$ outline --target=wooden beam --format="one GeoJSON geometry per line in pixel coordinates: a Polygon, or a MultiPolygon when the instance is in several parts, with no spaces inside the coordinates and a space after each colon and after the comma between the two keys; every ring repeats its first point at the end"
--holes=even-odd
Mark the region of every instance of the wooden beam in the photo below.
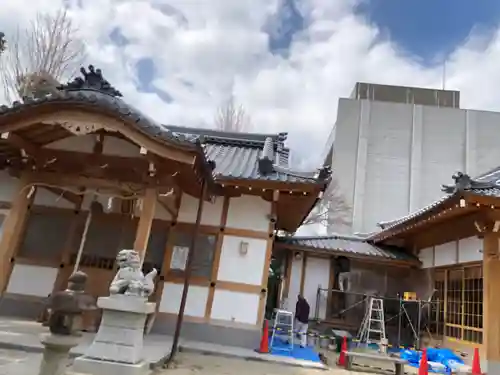
{"type": "Polygon", "coordinates": [[[43,188],[47,190],[53,194],[65,199],[66,200],[71,203],[75,205],[80,205],[83,200],[84,195],[79,195],[69,191],[66,191],[62,189],[54,188],[56,187],[40,186],[43,188]]]}
{"type": "Polygon", "coordinates": [[[24,150],[26,154],[34,156],[38,155],[40,148],[39,146],[34,144],[31,142],[26,140],[20,136],[11,132],[1,133],[1,138],[9,142],[13,146],[20,150],[24,150]]]}
{"type": "Polygon", "coordinates": [[[304,295],[304,289],[306,277],[307,257],[307,253],[303,251],[302,256],[301,274],[300,285],[300,295],[304,295]]]}
{"type": "Polygon", "coordinates": [[[49,172],[25,172],[35,183],[46,184],[57,186],[70,186],[91,188],[98,189],[104,189],[115,190],[132,194],[135,193],[140,193],[144,191],[145,185],[132,182],[122,181],[100,178],[86,177],[76,174],[65,174],[49,172]]]}
{"type": "Polygon", "coordinates": [[[150,175],[149,170],[149,161],[142,158],[127,157],[111,155],[102,155],[58,150],[40,149],[36,154],[32,155],[28,163],[18,160],[11,163],[13,169],[25,170],[27,169],[42,172],[46,172],[82,175],[108,179],[114,179],[138,183],[147,183],[153,185],[164,185],[175,186],[175,182],[172,176],[175,172],[172,169],[172,165],[166,163],[155,165],[155,175],[150,175]]]}
{"type": "Polygon", "coordinates": [[[145,193],[142,203],[142,207],[141,212],[134,243],[134,249],[140,254],[142,261],[144,261],[146,253],[152,225],[154,219],[158,193],[156,189],[152,188],[148,188],[145,193]]]}
{"type": "Polygon", "coordinates": [[[271,210],[268,217],[268,228],[265,263],[264,261],[261,283],[262,292],[260,296],[258,316],[257,323],[260,327],[262,325],[265,317],[265,313],[267,301],[268,291],[267,289],[273,249],[274,241],[275,238],[274,233],[277,215],[277,206],[279,199],[281,193],[277,190],[273,191],[271,210]]]}
{"type": "Polygon", "coordinates": [[[128,121],[122,119],[118,119],[110,115],[99,113],[98,109],[77,107],[69,108],[72,104],[67,104],[65,109],[56,109],[50,113],[40,114],[32,111],[30,116],[22,116],[22,120],[14,121],[5,115],[0,123],[1,129],[5,132],[11,132],[23,129],[36,124],[39,126],[53,126],[67,123],[84,127],[90,124],[99,126],[107,130],[116,131],[122,134],[133,142],[162,157],[185,164],[194,164],[196,151],[194,145],[192,147],[176,144],[175,141],[170,142],[154,135],[150,135],[138,129],[133,118],[128,121]]]}
{"type": "Polygon", "coordinates": [[[7,287],[13,265],[11,261],[17,248],[20,244],[22,232],[27,218],[28,209],[33,200],[36,193],[31,193],[29,176],[23,175],[20,180],[16,194],[13,200],[11,208],[2,226],[2,235],[0,241],[0,293],[3,294],[7,287]]]}

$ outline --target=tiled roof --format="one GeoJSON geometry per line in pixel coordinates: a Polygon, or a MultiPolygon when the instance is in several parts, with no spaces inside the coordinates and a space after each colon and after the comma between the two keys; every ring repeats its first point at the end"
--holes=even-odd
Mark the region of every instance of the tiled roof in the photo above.
{"type": "Polygon", "coordinates": [[[176,135],[184,135],[188,137],[201,137],[202,146],[207,159],[215,162],[214,176],[216,180],[231,179],[241,179],[279,181],[294,183],[313,183],[318,181],[319,172],[296,172],[289,169],[289,149],[284,146],[287,134],[232,133],[213,130],[166,125],[166,127],[176,135]],[[273,165],[272,172],[263,174],[258,162],[263,158],[266,142],[271,148],[269,156],[273,165]]]}
{"type": "Polygon", "coordinates": [[[287,133],[273,134],[230,133],[206,129],[190,128],[160,124],[139,111],[121,99],[121,93],[113,87],[103,78],[100,70],[90,66],[88,72],[83,67],[81,70],[83,78],[77,77],[72,81],[36,98],[30,97],[24,97],[22,102],[14,102],[12,107],[0,106],[0,121],[8,121],[7,115],[13,115],[27,108],[41,107],[47,105],[71,105],[91,107],[104,112],[112,113],[151,137],[163,142],[197,151],[204,156],[203,163],[215,162],[215,168],[212,172],[215,180],[233,179],[248,180],[263,180],[310,184],[327,182],[330,176],[330,171],[325,168],[312,172],[297,172],[289,169],[289,149],[283,145],[287,137],[287,133]]]}
{"type": "Polygon", "coordinates": [[[324,251],[330,251],[338,253],[344,253],[348,258],[349,255],[364,256],[389,260],[405,261],[414,262],[418,262],[417,258],[404,252],[398,248],[385,246],[375,246],[362,237],[341,235],[335,235],[331,236],[294,237],[277,237],[275,241],[296,247],[301,247],[313,250],[324,251]]]}
{"type": "MultiPolygon", "coordinates": [[[[449,193],[436,201],[406,216],[388,221],[379,222],[378,225],[385,231],[419,217],[435,208],[444,204],[450,200],[465,193],[483,196],[498,197],[500,198],[500,167],[498,169],[483,175],[475,179],[471,179],[467,174],[457,173],[453,178],[456,184],[449,186],[443,185],[442,190],[449,193]]],[[[373,236],[377,236],[380,232],[373,234],[373,236]]]]}
{"type": "Polygon", "coordinates": [[[112,112],[121,119],[134,124],[137,129],[160,141],[171,143],[194,149],[200,147],[198,138],[189,138],[180,134],[175,134],[160,124],[150,118],[121,99],[121,94],[110,86],[107,91],[84,86],[82,82],[82,87],[78,88],[67,85],[62,85],[59,89],[38,97],[27,96],[23,98],[23,102],[15,101],[11,107],[4,105],[0,105],[0,120],[4,117],[18,113],[29,108],[34,108],[49,105],[83,105],[107,112],[112,112]]]}

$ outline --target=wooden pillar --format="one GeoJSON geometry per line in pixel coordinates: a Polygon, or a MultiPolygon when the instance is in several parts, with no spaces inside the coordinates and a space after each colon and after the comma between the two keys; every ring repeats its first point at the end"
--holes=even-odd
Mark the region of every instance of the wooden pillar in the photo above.
{"type": "Polygon", "coordinates": [[[500,289],[500,241],[499,233],[491,232],[484,234],[483,241],[483,342],[486,355],[486,360],[488,364],[488,373],[495,374],[500,374],[500,300],[498,292],[500,289]]]}
{"type": "Polygon", "coordinates": [[[275,190],[273,193],[273,199],[271,207],[270,218],[268,226],[268,237],[266,249],[266,254],[261,282],[261,289],[257,321],[257,325],[262,326],[265,318],[268,290],[267,290],[269,274],[269,271],[271,263],[274,240],[275,239],[274,234],[275,229],[277,220],[277,208],[280,192],[275,190]]]}
{"type": "Polygon", "coordinates": [[[23,231],[25,221],[26,221],[29,206],[33,200],[35,194],[31,190],[29,186],[30,181],[28,177],[22,176],[19,182],[19,186],[13,198],[11,208],[3,224],[2,236],[0,240],[0,295],[5,292],[10,277],[12,265],[11,259],[16,249],[19,245],[23,231]]]}
{"type": "Polygon", "coordinates": [[[152,225],[153,220],[154,220],[156,204],[157,204],[157,190],[153,188],[148,188],[143,199],[141,212],[134,243],[134,248],[140,255],[142,260],[144,261],[147,248],[152,225]]]}

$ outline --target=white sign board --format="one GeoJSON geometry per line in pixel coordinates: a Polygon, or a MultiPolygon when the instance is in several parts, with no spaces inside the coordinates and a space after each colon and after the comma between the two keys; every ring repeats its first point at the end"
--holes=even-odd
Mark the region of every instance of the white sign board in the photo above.
{"type": "Polygon", "coordinates": [[[189,247],[179,246],[174,246],[173,249],[172,256],[170,264],[170,268],[172,269],[179,270],[185,270],[189,251],[189,247]]]}

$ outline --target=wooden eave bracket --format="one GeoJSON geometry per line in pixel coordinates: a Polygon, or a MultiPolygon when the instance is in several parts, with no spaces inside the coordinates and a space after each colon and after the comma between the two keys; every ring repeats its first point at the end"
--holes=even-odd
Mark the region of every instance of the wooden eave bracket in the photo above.
{"type": "Polygon", "coordinates": [[[24,139],[18,135],[11,132],[5,132],[1,134],[0,138],[10,143],[10,144],[26,154],[36,157],[39,153],[40,147],[24,139]]]}

